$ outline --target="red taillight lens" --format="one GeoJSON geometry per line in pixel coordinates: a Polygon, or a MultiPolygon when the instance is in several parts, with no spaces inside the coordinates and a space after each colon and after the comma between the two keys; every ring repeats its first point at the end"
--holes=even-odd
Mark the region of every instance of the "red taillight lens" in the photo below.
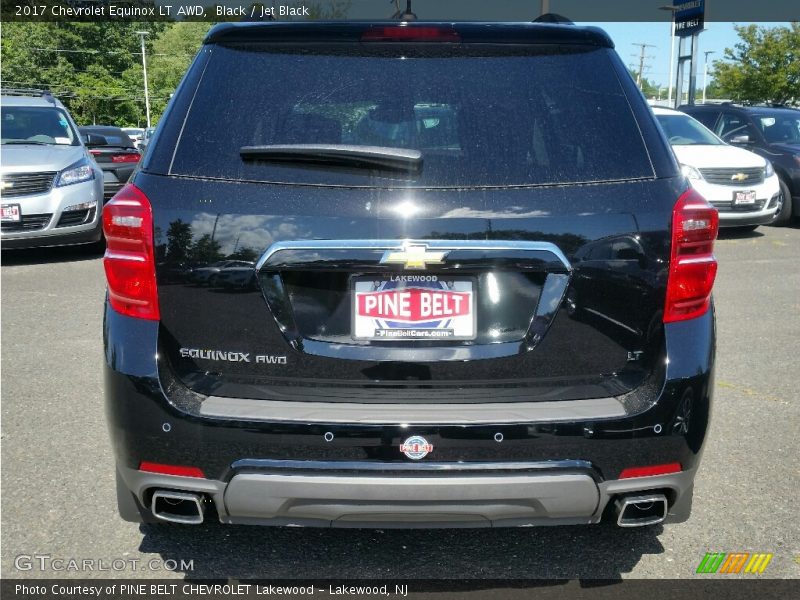
{"type": "Polygon", "coordinates": [[[141,155],[137,153],[131,153],[127,154],[112,155],[111,159],[113,163],[138,163],[141,157],[141,155]]]}
{"type": "Polygon", "coordinates": [[[361,37],[361,41],[372,42],[461,42],[460,35],[453,28],[434,26],[426,26],[398,25],[396,26],[378,26],[372,27],[364,32],[361,37]]]}
{"type": "Polygon", "coordinates": [[[713,254],[713,246],[718,233],[719,219],[717,210],[711,205],[694,189],[689,189],[678,200],[673,211],[671,256],[664,314],[664,323],[691,319],[703,315],[708,309],[712,290],[717,270],[717,262],[713,254]]]}
{"type": "Polygon", "coordinates": [[[155,271],[152,210],[149,201],[142,191],[132,184],[127,184],[103,208],[103,228],[106,239],[106,248],[104,263],[108,287],[109,301],[113,309],[126,316],[151,320],[159,320],[159,312],[155,271]]]}
{"type": "Polygon", "coordinates": [[[681,471],[681,464],[676,462],[677,463],[672,463],[642,467],[637,467],[624,469],[619,475],[619,479],[623,479],[676,473],[681,471]]]}
{"type": "Polygon", "coordinates": [[[169,465],[142,461],[139,466],[139,471],[149,472],[169,475],[173,475],[189,477],[205,478],[203,471],[197,467],[174,465],[169,465]]]}

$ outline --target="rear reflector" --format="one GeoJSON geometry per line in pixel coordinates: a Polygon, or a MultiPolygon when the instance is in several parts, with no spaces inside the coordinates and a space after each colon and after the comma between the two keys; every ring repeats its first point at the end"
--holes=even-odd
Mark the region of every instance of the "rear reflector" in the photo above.
{"type": "Polygon", "coordinates": [[[132,184],[126,184],[105,206],[103,212],[103,228],[106,239],[106,249],[104,260],[110,306],[116,311],[127,316],[151,320],[159,320],[159,312],[155,271],[152,210],[149,201],[142,191],[132,184]]]}
{"type": "Polygon", "coordinates": [[[112,155],[111,159],[113,163],[138,163],[141,157],[141,155],[137,153],[125,153],[127,154],[112,155]]]}
{"type": "Polygon", "coordinates": [[[205,478],[203,471],[197,467],[174,465],[170,465],[148,462],[141,462],[138,470],[140,471],[156,473],[168,475],[173,475],[189,477],[205,478]]]}
{"type": "Polygon", "coordinates": [[[637,467],[624,469],[619,475],[619,479],[635,478],[675,473],[681,472],[681,464],[676,462],[677,463],[672,463],[642,467],[637,467]]]}
{"type": "Polygon", "coordinates": [[[694,189],[689,189],[678,200],[673,211],[671,255],[664,314],[664,323],[693,319],[705,314],[709,307],[711,294],[717,270],[717,262],[713,253],[714,242],[718,234],[719,219],[717,210],[711,205],[694,189]]]}
{"type": "Polygon", "coordinates": [[[457,43],[461,41],[460,35],[452,28],[435,26],[420,26],[399,25],[395,26],[379,26],[373,27],[365,31],[362,35],[361,40],[367,42],[455,42],[457,43]]]}

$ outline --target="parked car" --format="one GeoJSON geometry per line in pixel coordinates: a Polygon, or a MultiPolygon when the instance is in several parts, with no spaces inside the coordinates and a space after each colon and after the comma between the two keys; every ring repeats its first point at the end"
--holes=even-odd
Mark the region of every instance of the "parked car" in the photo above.
{"type": "Polygon", "coordinates": [[[687,520],[712,402],[715,336],[712,288],[717,266],[713,251],[719,213],[688,184],[652,113],[604,31],[565,24],[511,23],[274,22],[217,24],[189,69],[132,181],[105,208],[107,296],[104,322],[106,406],[117,466],[118,509],[130,521],[198,523],[212,517],[224,523],[338,526],[504,526],[611,522],[626,527],[687,520]],[[255,293],[228,294],[181,280],[174,270],[203,256],[233,257],[244,248],[255,249],[255,293]],[[585,273],[586,248],[614,240],[636,243],[590,266],[608,285],[580,284],[580,303],[610,317],[571,318],[566,291],[585,273]],[[614,286],[615,312],[602,308],[608,287],[614,286]]]}
{"type": "Polygon", "coordinates": [[[782,196],[780,182],[771,163],[755,153],[726,144],[698,121],[682,112],[657,107],[653,110],[678,159],[684,173],[701,195],[719,210],[720,227],[735,227],[741,229],[755,229],[758,225],[774,222],[781,210],[782,196]]]}
{"type": "Polygon", "coordinates": [[[0,155],[0,197],[2,201],[1,238],[3,248],[21,248],[39,246],[54,246],[98,242],[102,235],[100,212],[102,200],[102,173],[90,156],[67,109],[49,93],[36,90],[4,90],[0,102],[0,134],[3,140],[0,155]]]}
{"type": "Polygon", "coordinates": [[[138,145],[138,147],[141,153],[144,154],[146,150],[155,131],[155,127],[151,127],[145,129],[141,140],[138,145]]]}
{"type": "Polygon", "coordinates": [[[800,216],[800,109],[780,106],[748,106],[729,103],[679,106],[680,110],[697,119],[727,143],[733,144],[758,154],[770,162],[779,177],[782,194],[782,203],[774,224],[787,224],[794,217],[800,216]]]}
{"type": "Polygon", "coordinates": [[[103,172],[104,188],[104,197],[107,201],[126,184],[141,159],[141,155],[125,132],[116,127],[104,126],[88,126],[78,128],[83,136],[90,134],[94,136],[86,142],[91,154],[103,172]]]}
{"type": "Polygon", "coordinates": [[[210,278],[210,285],[224,289],[231,290],[237,289],[242,290],[253,289],[257,289],[257,282],[254,262],[242,261],[235,261],[237,264],[224,267],[210,278]]]}
{"type": "Polygon", "coordinates": [[[188,273],[188,280],[198,285],[213,285],[213,279],[225,268],[247,266],[252,267],[252,263],[235,260],[223,260],[204,266],[197,266],[190,269],[188,273]]]}
{"type": "Polygon", "coordinates": [[[143,139],[145,129],[136,127],[138,128],[126,127],[128,128],[121,128],[123,132],[125,132],[131,140],[138,150],[143,139]]]}

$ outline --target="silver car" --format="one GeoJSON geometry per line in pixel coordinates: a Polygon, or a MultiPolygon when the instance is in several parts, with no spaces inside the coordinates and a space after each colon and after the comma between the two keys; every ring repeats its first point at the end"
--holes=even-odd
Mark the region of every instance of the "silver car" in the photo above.
{"type": "Polygon", "coordinates": [[[2,142],[0,165],[1,242],[3,248],[22,248],[99,242],[102,238],[101,218],[103,203],[103,174],[87,150],[69,113],[61,103],[46,92],[4,90],[0,102],[0,135],[2,142]]]}

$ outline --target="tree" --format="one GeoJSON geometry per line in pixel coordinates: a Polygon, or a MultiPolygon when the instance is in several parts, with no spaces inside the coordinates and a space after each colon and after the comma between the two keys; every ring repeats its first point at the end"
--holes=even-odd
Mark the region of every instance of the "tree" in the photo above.
{"type": "Polygon", "coordinates": [[[725,48],[724,59],[713,62],[713,74],[715,82],[715,91],[723,97],[754,102],[772,102],[783,103],[800,100],[800,22],[789,25],[772,28],[754,25],[736,27],[740,40],[733,48],[725,48]]]}
{"type": "Polygon", "coordinates": [[[170,223],[167,233],[166,260],[172,263],[179,263],[187,260],[189,250],[192,244],[192,236],[191,225],[179,219],[170,223]]]}
{"type": "MultiPolygon", "coordinates": [[[[148,82],[151,88],[151,109],[153,117],[153,122],[157,122],[188,68],[201,46],[203,40],[211,25],[203,22],[181,22],[169,25],[153,43],[152,55],[148,55],[148,82]]],[[[141,66],[138,70],[139,81],[141,81],[141,66]]]]}
{"type": "MultiPolygon", "coordinates": [[[[48,89],[65,104],[79,124],[99,123],[121,125],[134,125],[144,120],[144,109],[140,41],[135,32],[143,29],[151,32],[151,37],[157,37],[167,24],[160,22],[87,22],[4,22],[0,54],[3,62],[3,86],[48,89]],[[138,69],[139,77],[124,77],[125,72],[138,69]]],[[[152,41],[147,40],[148,53],[152,53],[152,41]]]]}
{"type": "MultiPolygon", "coordinates": [[[[641,79],[640,86],[643,94],[648,98],[658,98],[658,86],[654,83],[644,77],[641,79]]],[[[638,78],[638,71],[634,70],[635,69],[629,67],[628,70],[635,82],[638,78]]]]}

